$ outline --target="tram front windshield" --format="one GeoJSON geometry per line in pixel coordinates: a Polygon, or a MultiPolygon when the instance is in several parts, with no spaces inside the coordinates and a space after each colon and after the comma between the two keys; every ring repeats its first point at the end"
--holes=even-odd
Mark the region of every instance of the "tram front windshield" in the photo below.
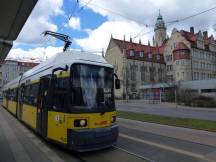
{"type": "Polygon", "coordinates": [[[78,110],[101,111],[112,111],[114,108],[113,84],[113,69],[106,67],[96,66],[94,65],[76,64],[71,66],[71,86],[72,84],[71,91],[71,100],[72,106],[70,107],[74,110],[78,110]]]}

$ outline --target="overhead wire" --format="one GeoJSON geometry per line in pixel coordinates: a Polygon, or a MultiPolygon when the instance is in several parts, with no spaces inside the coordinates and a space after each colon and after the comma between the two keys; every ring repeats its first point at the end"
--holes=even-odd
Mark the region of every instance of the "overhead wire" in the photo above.
{"type": "MultiPolygon", "coordinates": [[[[144,25],[146,27],[150,27],[154,25],[150,24],[146,24],[140,21],[136,20],[135,19],[130,17],[118,12],[112,10],[101,6],[94,3],[90,3],[92,4],[89,4],[89,6],[93,6],[99,8],[103,10],[111,13],[119,16],[127,19],[138,23],[144,25]]],[[[80,0],[83,2],[85,1],[80,0]]]]}
{"type": "Polygon", "coordinates": [[[198,16],[205,13],[216,9],[216,6],[213,7],[208,9],[197,13],[189,16],[187,16],[183,18],[175,20],[169,21],[168,20],[167,24],[172,23],[176,23],[187,20],[188,19],[198,16]]]}
{"type": "Polygon", "coordinates": [[[90,4],[93,0],[90,0],[84,4],[77,12],[77,13],[81,13],[84,9],[84,8],[90,4]]]}
{"type": "Polygon", "coordinates": [[[80,0],[77,0],[70,15],[69,17],[68,15],[68,19],[69,21],[74,14],[77,8],[79,1],[80,0]]]}
{"type": "MultiPolygon", "coordinates": [[[[173,25],[173,24],[181,22],[192,18],[200,15],[205,13],[216,9],[216,6],[213,7],[208,9],[197,13],[195,14],[193,14],[189,16],[184,17],[180,19],[172,20],[165,23],[167,27],[168,26],[173,25]]],[[[146,34],[148,34],[152,32],[154,32],[154,30],[153,30],[143,33],[141,32],[145,29],[143,29],[134,37],[132,38],[137,38],[139,36],[140,37],[146,34]]]]}
{"type": "MultiPolygon", "coordinates": [[[[76,2],[74,9],[72,10],[72,14],[70,15],[66,24],[68,24],[70,20],[75,14],[76,13],[78,14],[82,12],[86,6],[93,6],[99,8],[103,10],[111,13],[122,17],[132,21],[136,22],[145,26],[145,28],[144,28],[133,37],[134,40],[136,38],[154,32],[154,30],[151,30],[143,33],[144,30],[149,27],[153,27],[153,25],[146,24],[140,21],[134,19],[123,14],[112,10],[98,5],[91,2],[94,0],[90,0],[86,2],[82,0],[78,0],[77,0],[77,4],[76,2]],[[79,1],[82,1],[84,4],[80,9],[76,11],[76,9],[78,5],[79,1]]],[[[208,9],[189,16],[184,17],[179,19],[168,21],[166,24],[165,22],[166,26],[174,25],[173,24],[181,22],[187,20],[205,13],[216,9],[216,6],[213,7],[208,9]]]]}

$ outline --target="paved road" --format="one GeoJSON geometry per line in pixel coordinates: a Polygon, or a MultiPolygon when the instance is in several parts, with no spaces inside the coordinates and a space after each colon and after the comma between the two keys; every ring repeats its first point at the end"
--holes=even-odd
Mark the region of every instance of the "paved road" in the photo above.
{"type": "Polygon", "coordinates": [[[120,127],[120,134],[118,143],[112,148],[100,151],[79,154],[63,149],[60,147],[50,144],[46,142],[20,123],[11,115],[5,110],[0,108],[0,162],[64,162],[62,161],[71,162],[125,162],[179,162],[212,162],[216,161],[216,133],[211,133],[203,131],[198,131],[184,128],[180,128],[148,123],[134,121],[123,119],[118,119],[118,123],[120,127]]]}
{"type": "Polygon", "coordinates": [[[159,115],[175,117],[186,118],[190,118],[208,120],[216,120],[216,109],[213,108],[211,109],[190,108],[182,106],[177,106],[177,108],[176,109],[176,105],[171,103],[153,104],[148,104],[140,102],[135,102],[137,103],[132,102],[126,103],[121,102],[117,102],[116,105],[117,109],[120,110],[127,111],[144,113],[149,114],[159,115]]]}

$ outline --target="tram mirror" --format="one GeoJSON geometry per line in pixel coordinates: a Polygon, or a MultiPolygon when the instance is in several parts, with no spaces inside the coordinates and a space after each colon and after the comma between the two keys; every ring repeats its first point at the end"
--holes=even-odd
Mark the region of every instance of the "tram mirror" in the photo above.
{"type": "Polygon", "coordinates": [[[119,79],[115,79],[115,87],[116,89],[120,89],[120,80],[119,79]]]}

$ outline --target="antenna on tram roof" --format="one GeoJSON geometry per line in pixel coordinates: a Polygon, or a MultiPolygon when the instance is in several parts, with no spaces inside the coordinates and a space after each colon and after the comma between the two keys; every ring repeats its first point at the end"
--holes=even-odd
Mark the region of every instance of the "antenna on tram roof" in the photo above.
{"type": "Polygon", "coordinates": [[[45,35],[43,36],[50,35],[56,38],[65,42],[64,46],[63,51],[66,51],[72,43],[70,39],[71,39],[68,35],[62,34],[55,32],[49,31],[45,31],[41,34],[45,35]]]}

